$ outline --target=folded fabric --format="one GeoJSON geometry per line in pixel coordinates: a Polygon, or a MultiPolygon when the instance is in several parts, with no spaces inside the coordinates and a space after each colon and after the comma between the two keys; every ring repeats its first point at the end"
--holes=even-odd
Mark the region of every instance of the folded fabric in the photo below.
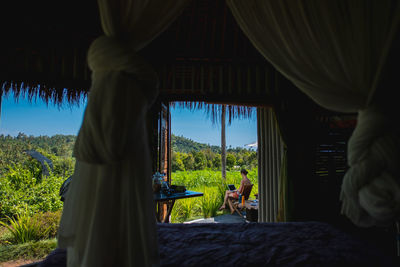
{"type": "Polygon", "coordinates": [[[342,204],[342,213],[351,219],[356,225],[364,227],[388,225],[400,219],[400,137],[399,126],[393,123],[376,107],[371,107],[359,113],[357,126],[349,141],[348,148],[348,162],[350,167],[343,180],[341,196],[342,204]]]}

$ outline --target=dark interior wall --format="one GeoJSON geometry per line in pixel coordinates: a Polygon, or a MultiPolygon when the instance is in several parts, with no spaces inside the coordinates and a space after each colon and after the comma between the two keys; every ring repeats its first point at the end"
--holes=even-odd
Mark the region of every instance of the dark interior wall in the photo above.
{"type": "Polygon", "coordinates": [[[287,80],[281,80],[278,87],[286,92],[280,102],[275,107],[282,134],[287,145],[289,192],[289,217],[291,221],[324,221],[333,223],[341,220],[339,194],[344,171],[347,167],[346,158],[346,146],[354,125],[347,129],[341,130],[340,136],[330,128],[329,121],[333,116],[350,115],[334,113],[319,106],[287,80]],[[320,152],[326,145],[332,145],[324,150],[320,152]],[[322,168],[323,173],[319,174],[322,168]]]}
{"type": "Polygon", "coordinates": [[[284,108],[277,108],[278,120],[284,128],[284,138],[287,145],[288,169],[289,192],[290,212],[290,220],[295,221],[313,220],[312,219],[316,213],[316,207],[315,195],[317,187],[314,181],[312,173],[313,165],[313,143],[315,138],[314,125],[313,121],[316,104],[296,88],[289,82],[281,82],[280,86],[285,88],[292,95],[281,101],[284,103],[284,108]]]}
{"type": "Polygon", "coordinates": [[[389,255],[396,255],[396,230],[394,224],[386,227],[377,227],[361,228],[356,226],[346,217],[340,213],[341,203],[339,198],[342,180],[347,169],[347,143],[355,126],[356,122],[345,125],[341,128],[335,128],[332,124],[321,118],[344,117],[356,118],[356,114],[343,114],[332,112],[320,107],[289,82],[281,81],[280,86],[292,95],[281,101],[279,105],[275,106],[280,127],[283,131],[283,137],[287,145],[289,200],[289,221],[320,221],[332,224],[354,236],[379,247],[385,253],[389,255]],[[331,145],[324,150],[328,151],[321,155],[320,145],[331,145]],[[317,170],[321,170],[321,161],[326,172],[322,174],[317,170]]]}
{"type": "Polygon", "coordinates": [[[317,200],[316,198],[317,186],[314,182],[312,173],[313,161],[313,146],[312,115],[311,110],[304,106],[302,107],[297,106],[295,109],[290,111],[292,124],[291,125],[290,138],[288,144],[288,175],[293,184],[294,203],[293,218],[297,221],[304,221],[311,220],[316,214],[316,208],[317,200]]]}

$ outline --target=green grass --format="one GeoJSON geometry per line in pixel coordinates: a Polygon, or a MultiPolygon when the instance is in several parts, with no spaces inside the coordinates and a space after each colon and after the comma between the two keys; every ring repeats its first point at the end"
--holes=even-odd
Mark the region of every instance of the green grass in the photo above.
{"type": "Polygon", "coordinates": [[[12,234],[7,228],[0,225],[0,246],[5,245],[7,245],[12,244],[13,240],[13,236],[12,234]]]}
{"type": "Polygon", "coordinates": [[[7,261],[23,259],[28,260],[39,260],[44,258],[53,250],[57,247],[57,243],[56,239],[49,239],[47,240],[43,240],[14,245],[0,245],[0,262],[7,262],[7,261]]]}
{"type": "MultiPolygon", "coordinates": [[[[219,211],[218,208],[222,203],[225,192],[226,185],[222,181],[220,171],[199,171],[177,172],[172,174],[172,184],[180,185],[185,185],[188,190],[203,192],[205,196],[176,201],[171,217],[171,222],[183,222],[208,217],[213,217],[225,214],[229,211],[219,211]]],[[[14,244],[15,240],[15,236],[7,228],[0,225],[0,262],[23,259],[28,260],[39,260],[44,258],[53,250],[57,247],[57,243],[56,239],[47,239],[36,241],[31,241],[20,244],[14,244]]],[[[45,229],[51,226],[52,237],[56,234],[57,228],[59,221],[59,214],[53,213],[49,214],[40,214],[39,220],[45,229]]],[[[241,178],[239,171],[227,171],[227,177],[226,184],[234,184],[239,186],[241,178]]],[[[257,169],[250,171],[248,176],[254,185],[251,195],[252,198],[258,190],[257,179],[257,169]]]]}
{"type": "MultiPolygon", "coordinates": [[[[41,239],[42,234],[39,223],[36,219],[34,219],[27,214],[21,214],[14,218],[7,217],[10,225],[4,222],[0,221],[0,225],[1,225],[7,228],[11,234],[14,243],[22,244],[27,242],[41,239]]],[[[43,234],[47,235],[47,230],[43,234]]]]}
{"type": "Polygon", "coordinates": [[[203,217],[206,218],[214,217],[216,216],[220,206],[222,205],[223,201],[220,195],[220,191],[215,187],[211,188],[206,188],[206,186],[203,190],[204,194],[200,202],[201,210],[203,214],[203,217]]]}
{"type": "MultiPolygon", "coordinates": [[[[227,191],[227,184],[234,184],[239,187],[241,179],[240,171],[227,171],[227,176],[226,181],[222,180],[220,171],[204,170],[199,171],[179,171],[172,173],[172,184],[179,185],[184,185],[189,190],[205,193],[202,197],[197,197],[184,200],[177,200],[171,214],[171,222],[178,223],[194,220],[200,218],[205,218],[218,216],[224,214],[224,212],[217,209],[222,205],[226,189],[227,191]]],[[[250,197],[254,199],[254,194],[258,192],[257,168],[249,171],[248,177],[254,185],[250,197]]]]}
{"type": "Polygon", "coordinates": [[[9,224],[0,224],[0,262],[14,261],[19,260],[32,260],[34,261],[43,259],[53,250],[57,247],[57,242],[55,238],[58,227],[59,219],[61,212],[49,212],[42,214],[36,214],[31,217],[26,215],[20,215],[15,218],[9,218],[9,224]],[[33,238],[34,240],[29,240],[33,238]]]}

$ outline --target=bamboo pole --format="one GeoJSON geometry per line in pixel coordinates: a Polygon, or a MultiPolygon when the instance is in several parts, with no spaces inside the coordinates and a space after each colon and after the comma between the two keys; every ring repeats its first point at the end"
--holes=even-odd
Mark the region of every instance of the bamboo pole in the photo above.
{"type": "Polygon", "coordinates": [[[223,180],[226,180],[226,138],[225,125],[226,109],[226,105],[222,105],[221,108],[222,108],[221,111],[221,166],[222,176],[223,180]]]}

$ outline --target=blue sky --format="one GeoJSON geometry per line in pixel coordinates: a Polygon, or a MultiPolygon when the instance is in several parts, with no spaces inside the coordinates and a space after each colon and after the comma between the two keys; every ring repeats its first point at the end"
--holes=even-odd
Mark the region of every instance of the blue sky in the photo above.
{"type": "Polygon", "coordinates": [[[56,134],[77,135],[80,126],[82,122],[85,103],[83,102],[78,106],[67,106],[59,108],[53,104],[46,105],[43,101],[39,100],[30,102],[22,96],[21,96],[16,103],[14,99],[11,95],[3,98],[1,109],[0,134],[16,136],[20,132],[33,136],[45,135],[52,136],[56,134]]]}
{"type": "MultiPolygon", "coordinates": [[[[51,136],[57,134],[66,134],[76,135],[82,122],[85,104],[84,100],[79,106],[65,106],[60,108],[52,104],[47,105],[41,100],[31,103],[21,96],[16,103],[12,96],[3,97],[1,108],[0,134],[16,136],[20,132],[33,136],[46,135],[51,136]]],[[[178,107],[172,109],[171,114],[172,122],[171,122],[173,134],[181,136],[182,135],[195,141],[212,145],[220,145],[220,134],[221,128],[219,124],[213,125],[210,119],[204,111],[197,111],[193,112],[187,109],[178,107]]],[[[244,145],[257,141],[256,117],[251,119],[241,120],[234,120],[231,125],[227,125],[226,130],[226,140],[227,146],[238,147],[244,147],[244,145]]]]}
{"type": "MultiPolygon", "coordinates": [[[[213,125],[210,119],[205,112],[200,110],[193,112],[187,109],[180,108],[176,108],[171,110],[171,126],[172,130],[175,135],[182,135],[198,142],[203,143],[220,146],[221,140],[220,141],[221,128],[220,124],[213,125]]],[[[255,114],[254,118],[241,120],[237,119],[233,120],[231,125],[226,124],[226,142],[227,146],[231,145],[233,147],[243,147],[247,144],[257,142],[257,128],[255,114]]]]}

